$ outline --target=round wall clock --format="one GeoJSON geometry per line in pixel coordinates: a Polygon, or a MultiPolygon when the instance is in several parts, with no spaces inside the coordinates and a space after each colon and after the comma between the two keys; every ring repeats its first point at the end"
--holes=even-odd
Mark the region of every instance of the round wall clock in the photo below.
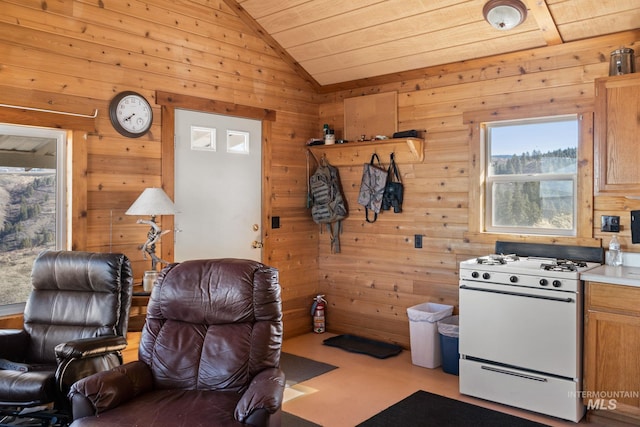
{"type": "Polygon", "coordinates": [[[153,120],[153,115],[151,106],[147,100],[141,95],[132,91],[124,91],[115,96],[111,101],[109,107],[109,114],[112,125],[118,132],[124,136],[134,138],[140,137],[148,132],[151,127],[153,120]]]}

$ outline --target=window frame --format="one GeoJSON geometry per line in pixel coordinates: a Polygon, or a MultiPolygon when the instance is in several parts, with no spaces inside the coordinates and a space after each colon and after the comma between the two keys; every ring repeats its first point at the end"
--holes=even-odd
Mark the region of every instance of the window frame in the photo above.
{"type": "MultiPolygon", "coordinates": [[[[481,160],[485,162],[484,210],[483,227],[484,232],[515,234],[547,235],[558,236],[575,236],[577,231],[577,204],[578,158],[576,157],[576,173],[559,173],[504,175],[491,174],[488,166],[491,164],[491,129],[516,125],[548,123],[572,120],[576,121],[579,127],[581,118],[576,114],[565,115],[538,117],[514,120],[487,121],[481,124],[482,139],[485,149],[486,156],[481,160]],[[514,227],[494,225],[493,196],[494,192],[492,184],[514,182],[537,182],[541,183],[547,181],[570,181],[574,197],[572,209],[573,225],[572,229],[560,229],[522,226],[514,226],[514,227]]],[[[576,155],[579,142],[579,130],[576,143],[576,155]]]]}
{"type": "Polygon", "coordinates": [[[471,111],[463,113],[463,123],[468,126],[469,160],[469,186],[468,229],[464,238],[470,242],[493,244],[497,240],[517,239],[523,241],[579,245],[584,244],[593,244],[593,172],[593,150],[594,146],[593,131],[593,110],[591,105],[581,105],[577,102],[555,102],[546,104],[507,106],[490,110],[471,111]],[[574,236],[544,234],[510,233],[485,230],[484,194],[486,159],[486,149],[481,130],[482,123],[511,120],[522,120],[540,117],[562,116],[576,114],[579,120],[577,157],[578,161],[576,204],[576,232],[574,236]]]}
{"type": "MultiPolygon", "coordinates": [[[[90,135],[97,135],[97,113],[90,115],[76,114],[50,110],[52,101],[62,110],[72,110],[81,106],[93,106],[96,101],[80,97],[68,96],[61,97],[57,94],[51,94],[44,92],[32,91],[29,99],[31,103],[29,114],[24,113],[24,107],[11,105],[14,99],[24,99],[24,90],[8,88],[1,94],[4,104],[0,105],[0,123],[62,129],[67,132],[67,185],[66,192],[68,216],[65,250],[87,250],[88,194],[87,174],[88,166],[88,152],[87,141],[90,135]]],[[[0,316],[0,321],[21,315],[22,312],[10,313],[3,312],[0,316]]]]}
{"type": "MultiPolygon", "coordinates": [[[[20,136],[50,138],[56,140],[56,148],[55,171],[56,178],[55,227],[55,241],[54,248],[58,251],[67,247],[68,235],[69,215],[67,193],[69,175],[67,169],[69,163],[67,158],[69,154],[68,149],[69,136],[67,131],[55,128],[28,126],[18,124],[0,123],[0,134],[5,134],[15,136],[20,136]]],[[[27,301],[8,304],[0,304],[0,316],[14,314],[23,312],[27,301]]]]}

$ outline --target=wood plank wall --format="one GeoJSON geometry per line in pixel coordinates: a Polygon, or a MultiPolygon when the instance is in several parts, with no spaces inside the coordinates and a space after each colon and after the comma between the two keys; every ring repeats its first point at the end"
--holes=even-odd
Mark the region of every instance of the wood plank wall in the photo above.
{"type": "MultiPolygon", "coordinates": [[[[139,279],[149,264],[137,248],[146,238],[147,230],[124,213],[145,187],[162,185],[161,110],[153,98],[158,90],[276,111],[277,119],[271,126],[272,139],[264,151],[272,154],[271,170],[262,172],[268,178],[264,196],[272,210],[266,216],[280,215],[281,229],[273,230],[266,224],[268,248],[263,261],[280,269],[285,315],[285,335],[295,335],[310,330],[309,304],[317,291],[318,263],[317,227],[310,221],[306,208],[306,178],[304,141],[319,133],[318,112],[313,86],[299,76],[262,40],[254,35],[224,2],[205,0],[155,0],[151,2],[132,0],[0,0],[0,88],[0,103],[89,114],[98,109],[94,131],[88,133],[85,144],[87,155],[85,207],[82,211],[86,221],[86,234],[77,229],[74,249],[103,252],[110,251],[124,252],[132,261],[135,275],[139,279]],[[152,132],[139,139],[121,137],[110,124],[107,108],[110,98],[124,90],[139,91],[153,104],[155,117],[152,132]]],[[[58,126],[54,119],[49,126],[58,126]]]]}
{"type": "MultiPolygon", "coordinates": [[[[638,31],[542,49],[371,79],[356,88],[337,85],[321,88],[320,94],[246,27],[224,3],[208,0],[155,0],[151,3],[137,0],[0,0],[0,87],[0,102],[89,114],[97,108],[96,130],[87,134],[86,207],[86,234],[75,249],[125,252],[132,260],[138,278],[147,265],[137,246],[146,239],[146,231],[123,213],[144,188],[162,184],[161,120],[155,120],[152,131],[140,140],[123,139],[110,125],[107,114],[108,101],[121,90],[136,90],[152,101],[157,90],[274,110],[277,114],[267,152],[272,156],[264,188],[271,212],[281,217],[281,228],[274,230],[265,224],[269,245],[263,261],[280,269],[285,313],[285,336],[293,336],[310,330],[309,305],[315,292],[325,292],[328,300],[328,329],[333,332],[348,332],[409,346],[409,327],[405,308],[428,300],[457,306],[457,265],[462,259],[492,251],[493,240],[468,233],[469,131],[461,116],[467,111],[504,108],[540,112],[551,102],[593,103],[593,79],[607,75],[609,52],[622,46],[637,48],[638,31]],[[398,90],[398,129],[426,129],[425,161],[399,163],[407,190],[403,214],[383,213],[376,224],[367,224],[356,200],[362,166],[339,167],[352,213],[344,224],[341,254],[330,254],[326,233],[320,234],[305,208],[306,189],[305,140],[319,136],[321,123],[330,123],[340,133],[343,127],[344,98],[398,90]],[[413,249],[413,234],[424,234],[424,249],[413,249]]],[[[640,208],[640,202],[617,197],[598,197],[594,202],[593,217],[608,214],[621,215],[623,249],[637,251],[629,242],[628,211],[640,208]]],[[[160,117],[161,108],[154,104],[154,117],[160,117]]],[[[604,237],[594,225],[593,238],[604,237]]]]}
{"type": "MultiPolygon", "coordinates": [[[[341,238],[342,254],[331,254],[325,236],[320,236],[320,259],[321,287],[328,301],[327,319],[329,331],[360,335],[409,346],[409,325],[406,308],[427,301],[458,306],[458,263],[464,259],[492,252],[496,236],[484,236],[469,232],[469,198],[470,128],[462,122],[464,112],[486,110],[502,114],[506,111],[517,111],[525,115],[542,116],[555,105],[567,103],[592,108],[595,78],[607,76],[609,53],[621,46],[638,46],[640,32],[635,31],[597,39],[437,67],[371,79],[355,90],[339,84],[322,88],[325,97],[320,106],[320,122],[331,124],[340,139],[343,129],[343,102],[346,98],[393,91],[398,91],[398,130],[426,129],[425,159],[422,163],[406,160],[398,164],[405,186],[404,213],[383,212],[375,224],[365,223],[365,214],[357,199],[363,164],[339,166],[350,210],[341,238]],[[423,234],[423,249],[414,249],[414,234],[423,234]]],[[[620,215],[622,224],[621,241],[624,250],[640,251],[630,243],[629,210],[640,208],[640,201],[608,196],[594,199],[592,215],[598,224],[601,214],[620,215]]],[[[609,237],[595,225],[587,233],[592,239],[568,239],[565,243],[594,245],[593,239],[603,239],[607,245],[609,237]]],[[[554,239],[513,236],[513,239],[551,243],[554,239]]],[[[361,155],[362,162],[368,161],[367,155],[361,155]]]]}

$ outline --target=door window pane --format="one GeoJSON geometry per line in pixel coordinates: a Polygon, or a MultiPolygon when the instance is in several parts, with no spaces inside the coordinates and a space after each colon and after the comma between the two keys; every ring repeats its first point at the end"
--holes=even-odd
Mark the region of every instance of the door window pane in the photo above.
{"type": "Polygon", "coordinates": [[[227,152],[232,153],[249,154],[249,150],[250,136],[249,132],[240,131],[232,130],[227,130],[227,152]]]}
{"type": "Polygon", "coordinates": [[[196,126],[191,126],[191,149],[193,150],[216,151],[216,129],[212,128],[196,126]]]}

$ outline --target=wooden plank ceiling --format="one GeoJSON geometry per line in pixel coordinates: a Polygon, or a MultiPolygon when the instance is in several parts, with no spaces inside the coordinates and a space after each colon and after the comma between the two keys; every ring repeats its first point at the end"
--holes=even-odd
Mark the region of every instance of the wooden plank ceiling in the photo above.
{"type": "Polygon", "coordinates": [[[483,19],[482,10],[486,0],[224,0],[250,25],[257,31],[289,62],[319,87],[483,57],[574,41],[638,28],[640,24],[640,0],[522,0],[528,8],[527,18],[523,24],[509,31],[495,30],[483,19]]]}

